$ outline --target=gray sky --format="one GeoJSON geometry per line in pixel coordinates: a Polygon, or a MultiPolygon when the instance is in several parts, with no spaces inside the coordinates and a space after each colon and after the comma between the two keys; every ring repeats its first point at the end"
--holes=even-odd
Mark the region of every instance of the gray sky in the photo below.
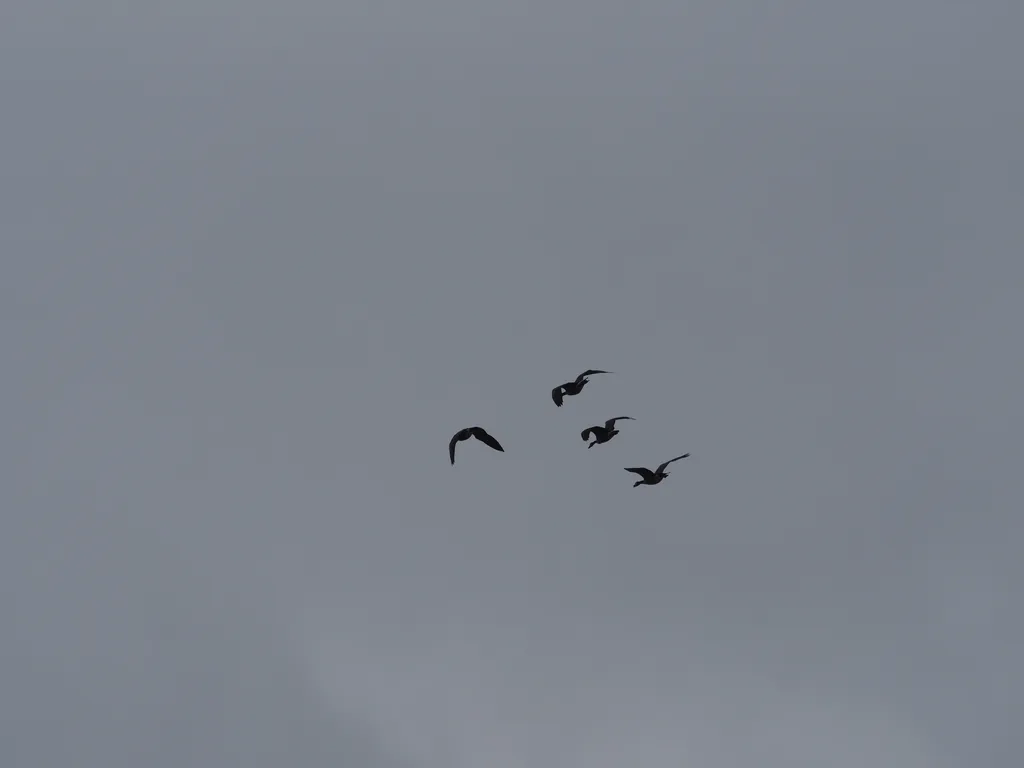
{"type": "Polygon", "coordinates": [[[0,541],[0,762],[6,768],[184,766],[411,768],[849,766],[1001,768],[1021,762],[1020,692],[1024,684],[1021,550],[1024,232],[1024,9],[1011,1],[869,0],[854,3],[741,0],[330,2],[41,3],[16,0],[0,10],[2,447],[0,541]],[[690,450],[663,485],[634,489],[624,466],[655,464],[690,450]],[[556,410],[548,391],[589,366],[613,370],[556,410]],[[493,432],[507,452],[463,442],[453,469],[446,448],[453,431],[477,423],[493,432]],[[587,451],[579,430],[618,414],[636,416],[613,442],[587,451]]]}

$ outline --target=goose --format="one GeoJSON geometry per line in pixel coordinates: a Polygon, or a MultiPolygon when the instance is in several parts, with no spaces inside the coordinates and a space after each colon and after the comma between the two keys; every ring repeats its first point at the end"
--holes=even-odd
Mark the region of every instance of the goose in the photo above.
{"type": "Polygon", "coordinates": [[[458,442],[474,437],[487,445],[497,451],[504,452],[503,448],[496,439],[489,434],[482,427],[476,426],[459,430],[451,439],[449,446],[450,459],[453,466],[455,462],[455,449],[458,442]]]}
{"type": "Polygon", "coordinates": [[[606,421],[604,426],[592,426],[582,431],[581,436],[584,441],[588,441],[592,433],[595,441],[588,445],[588,449],[598,444],[606,443],[620,431],[614,427],[615,421],[627,419],[636,420],[632,417],[616,417],[606,421]]]}
{"type": "Polygon", "coordinates": [[[551,393],[554,402],[556,406],[561,407],[563,403],[563,396],[570,396],[579,394],[582,389],[589,380],[587,376],[594,374],[605,373],[611,372],[594,369],[590,369],[579,375],[574,381],[565,383],[553,389],[551,393]]]}
{"type": "Polygon", "coordinates": [[[641,467],[625,468],[626,471],[638,474],[642,479],[634,483],[634,488],[642,484],[653,485],[660,483],[666,477],[671,473],[663,471],[672,462],[691,456],[687,453],[662,463],[654,472],[646,468],[641,467]]]}

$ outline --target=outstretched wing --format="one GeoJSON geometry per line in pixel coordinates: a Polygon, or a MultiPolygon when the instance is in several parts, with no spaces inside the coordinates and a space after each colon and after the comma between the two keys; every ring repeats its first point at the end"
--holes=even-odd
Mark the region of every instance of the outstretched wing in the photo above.
{"type": "Polygon", "coordinates": [[[603,373],[609,373],[608,371],[593,369],[589,369],[582,373],[576,378],[575,382],[578,386],[584,378],[589,375],[603,373]]]}
{"type": "Polygon", "coordinates": [[[658,467],[657,472],[659,474],[671,463],[678,460],[689,457],[691,455],[688,453],[682,455],[665,462],[658,467]]]}
{"type": "Polygon", "coordinates": [[[497,440],[486,432],[482,427],[474,427],[472,431],[473,436],[493,449],[497,451],[504,452],[503,448],[497,440]]]}
{"type": "Polygon", "coordinates": [[[563,397],[562,386],[560,385],[551,391],[551,395],[554,402],[556,406],[561,407],[563,403],[563,397]]]}
{"type": "Polygon", "coordinates": [[[621,420],[636,420],[632,417],[617,417],[610,419],[605,422],[605,429],[609,430],[613,429],[616,421],[621,420]]]}
{"type": "Polygon", "coordinates": [[[640,475],[644,480],[649,481],[654,479],[655,475],[652,471],[646,468],[640,467],[634,468],[625,468],[625,470],[640,475]]]}
{"type": "Polygon", "coordinates": [[[584,441],[588,441],[593,431],[596,438],[596,432],[593,427],[588,427],[581,432],[581,436],[584,441]]]}
{"type": "Polygon", "coordinates": [[[449,446],[449,450],[451,463],[453,466],[455,462],[455,451],[456,445],[459,440],[459,433],[457,432],[451,439],[449,446]]]}

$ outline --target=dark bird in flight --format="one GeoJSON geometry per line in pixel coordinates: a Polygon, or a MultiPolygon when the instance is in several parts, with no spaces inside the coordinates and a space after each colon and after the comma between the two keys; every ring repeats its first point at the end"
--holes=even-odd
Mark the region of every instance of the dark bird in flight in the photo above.
{"type": "Polygon", "coordinates": [[[592,426],[582,431],[581,436],[584,441],[588,441],[592,433],[595,441],[588,445],[588,449],[598,444],[606,443],[620,431],[614,427],[616,421],[625,419],[636,420],[632,417],[616,417],[606,421],[604,426],[592,426]]]}
{"type": "Polygon", "coordinates": [[[486,432],[482,427],[475,426],[473,427],[465,428],[457,432],[452,438],[449,445],[449,449],[451,464],[454,465],[455,461],[455,449],[458,442],[474,437],[487,445],[497,451],[504,452],[503,448],[496,439],[486,432]]]}
{"type": "Polygon", "coordinates": [[[635,473],[641,476],[642,479],[634,483],[634,488],[642,484],[654,485],[659,483],[671,473],[663,471],[672,462],[691,456],[687,453],[667,461],[662,464],[653,472],[645,467],[624,468],[629,472],[635,473]]]}
{"type": "Polygon", "coordinates": [[[574,381],[565,383],[553,389],[551,393],[553,401],[557,406],[561,407],[563,403],[563,396],[570,396],[579,394],[582,389],[589,381],[588,376],[593,374],[606,373],[610,373],[607,371],[590,369],[579,375],[574,381]]]}

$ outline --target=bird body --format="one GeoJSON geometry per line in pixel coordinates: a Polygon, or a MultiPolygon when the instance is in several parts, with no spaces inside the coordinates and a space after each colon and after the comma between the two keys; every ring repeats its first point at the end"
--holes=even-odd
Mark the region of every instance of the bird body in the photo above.
{"type": "Polygon", "coordinates": [[[609,373],[611,372],[595,369],[589,369],[581,374],[573,381],[565,383],[554,388],[551,393],[552,398],[557,407],[561,407],[563,403],[563,397],[575,395],[579,394],[584,386],[589,382],[588,376],[601,373],[609,373]]]}
{"type": "Polygon", "coordinates": [[[584,441],[588,441],[591,435],[594,437],[594,441],[588,445],[588,449],[598,444],[606,443],[619,433],[619,430],[614,427],[616,421],[625,419],[634,420],[633,417],[616,417],[606,421],[604,426],[592,426],[582,431],[581,436],[584,441]]]}
{"type": "Polygon", "coordinates": [[[655,485],[659,483],[671,473],[664,471],[668,465],[673,462],[691,456],[687,453],[663,463],[654,471],[641,467],[625,468],[626,471],[641,475],[641,480],[634,483],[634,488],[642,484],[655,485]]]}
{"type": "Polygon", "coordinates": [[[449,445],[449,449],[451,464],[454,465],[455,461],[455,448],[457,443],[468,439],[474,437],[487,445],[497,451],[504,452],[503,448],[496,439],[489,434],[481,427],[477,426],[461,429],[452,437],[449,445]]]}

